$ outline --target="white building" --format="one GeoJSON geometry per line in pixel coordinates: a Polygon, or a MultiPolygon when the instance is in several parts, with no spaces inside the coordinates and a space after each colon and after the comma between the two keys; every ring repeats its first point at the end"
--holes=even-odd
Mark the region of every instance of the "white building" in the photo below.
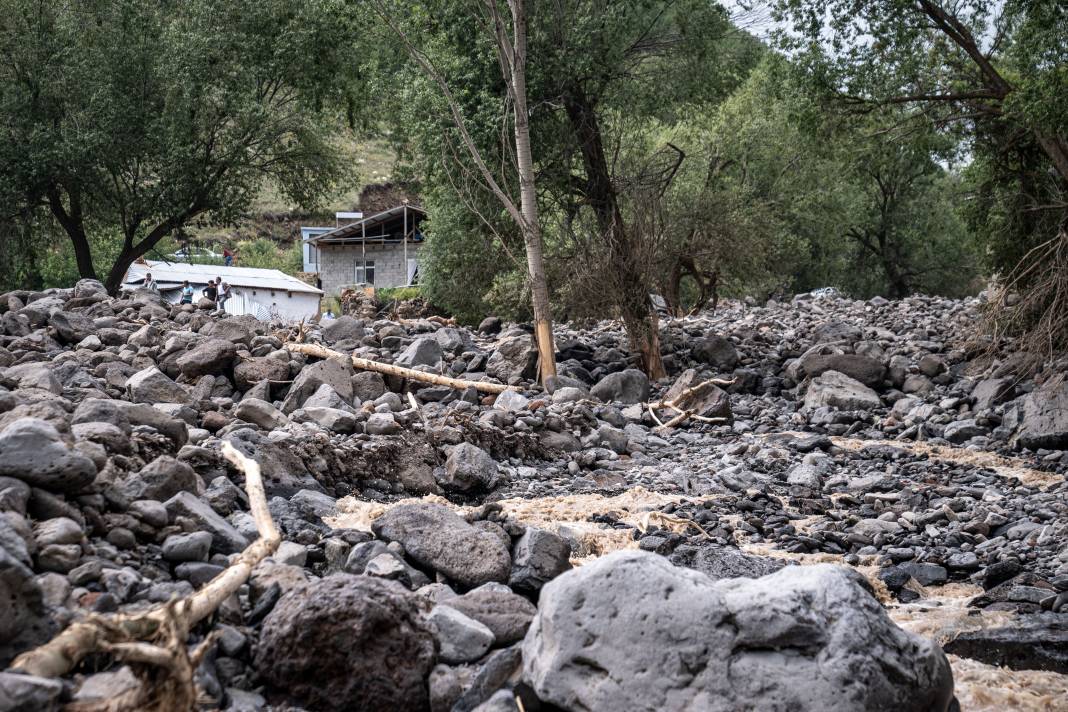
{"type": "Polygon", "coordinates": [[[225,312],[236,316],[248,314],[262,320],[278,319],[296,321],[317,316],[323,291],[279,270],[212,265],[199,265],[158,261],[147,261],[133,264],[127,273],[124,286],[133,290],[143,284],[146,274],[151,273],[163,297],[170,303],[179,303],[182,283],[187,280],[194,289],[194,303],[202,297],[201,290],[207,286],[209,280],[221,279],[231,286],[231,298],[225,303],[225,312]]]}

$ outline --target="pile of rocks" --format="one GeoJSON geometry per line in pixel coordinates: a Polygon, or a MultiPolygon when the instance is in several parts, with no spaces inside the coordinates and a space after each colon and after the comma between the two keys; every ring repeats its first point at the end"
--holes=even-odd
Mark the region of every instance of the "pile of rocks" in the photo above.
{"type": "MultiPolygon", "coordinates": [[[[497,397],[354,369],[348,359],[309,359],[284,348],[297,329],[167,304],[151,291],[110,298],[99,283],[84,279],[72,289],[0,294],[0,600],[0,667],[84,614],[136,610],[190,594],[216,575],[257,536],[239,474],[218,452],[225,440],[261,463],[270,510],[285,542],[213,621],[220,640],[197,673],[204,700],[228,709],[510,709],[569,709],[826,709],[832,700],[848,709],[949,709],[953,696],[948,665],[938,646],[894,627],[862,578],[845,567],[797,567],[739,552],[739,544],[837,556],[846,564],[878,566],[883,585],[902,602],[924,595],[924,587],[955,579],[983,585],[975,606],[1032,615],[1036,639],[1054,643],[1068,600],[1068,530],[1064,478],[1068,457],[1068,387],[1052,377],[1064,364],[1035,373],[1023,358],[978,365],[963,347],[975,304],[935,299],[860,302],[804,296],[789,304],[731,304],[721,313],[668,321],[661,336],[671,380],[650,384],[615,324],[557,331],[559,375],[542,387],[533,382],[537,355],[530,329],[487,319],[476,332],[424,319],[400,322],[343,316],[301,334],[335,351],[438,374],[516,386],[497,397]],[[576,541],[502,515],[498,499],[623,490],[635,485],[686,497],[662,511],[676,526],[636,526],[602,515],[603,526],[631,529],[638,548],[571,570],[576,541]],[[725,420],[664,431],[645,404],[714,376],[732,383],[703,393],[699,415],[725,420]],[[463,517],[441,502],[392,504],[368,531],[330,527],[338,497],[351,496],[386,504],[428,494],[470,506],[463,517]],[[920,443],[975,455],[1012,456],[1031,479],[981,460],[935,458],[920,443]]],[[[112,696],[134,681],[122,667],[62,682],[0,672],[0,699],[33,710],[112,696]]]]}

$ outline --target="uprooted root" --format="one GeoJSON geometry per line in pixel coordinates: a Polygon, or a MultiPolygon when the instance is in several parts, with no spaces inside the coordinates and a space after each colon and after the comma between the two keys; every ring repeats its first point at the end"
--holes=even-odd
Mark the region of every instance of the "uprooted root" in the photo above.
{"type": "Polygon", "coordinates": [[[1062,225],[1056,237],[1036,247],[1027,253],[1006,281],[998,288],[984,319],[986,328],[982,331],[992,336],[988,349],[994,353],[1014,337],[1013,350],[1034,354],[1035,360],[1051,359],[1068,351],[1068,227],[1062,225]],[[1010,295],[1017,300],[1011,303],[1010,295]]]}
{"type": "Polygon", "coordinates": [[[104,654],[129,664],[139,684],[115,697],[68,706],[79,712],[177,712],[196,709],[197,697],[194,674],[203,657],[215,642],[211,634],[190,653],[185,644],[193,627],[210,615],[247,580],[253,567],[277,549],[280,537],[267,507],[259,466],[225,442],[222,454],[244,473],[251,511],[261,537],[247,547],[230,566],[197,592],[141,613],[89,616],[71,625],[46,644],[17,656],[12,665],[13,669],[41,677],[59,677],[68,673],[89,655],[104,654]]]}

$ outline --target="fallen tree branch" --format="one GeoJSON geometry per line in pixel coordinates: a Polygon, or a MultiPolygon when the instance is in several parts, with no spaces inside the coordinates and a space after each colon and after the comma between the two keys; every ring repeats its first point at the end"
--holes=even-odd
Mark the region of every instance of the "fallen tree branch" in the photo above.
{"type": "Polygon", "coordinates": [[[224,441],[221,454],[245,474],[245,487],[260,538],[248,546],[226,569],[195,593],[137,614],[94,615],[72,624],[48,643],[19,655],[12,664],[12,668],[34,676],[52,678],[66,675],[87,656],[97,652],[110,652],[116,657],[133,663],[141,683],[140,690],[119,700],[106,700],[108,710],[193,710],[196,700],[192,674],[206,648],[203,644],[190,656],[186,647],[189,630],[212,613],[247,581],[253,568],[262,560],[276,551],[281,539],[268,509],[259,465],[224,441]]]}
{"type": "Polygon", "coordinates": [[[499,394],[508,390],[514,390],[511,386],[488,382],[459,379],[374,361],[356,356],[350,356],[316,344],[286,343],[284,347],[293,352],[325,359],[350,359],[355,369],[368,370],[417,381],[461,389],[472,387],[480,391],[493,394],[499,394]]]}

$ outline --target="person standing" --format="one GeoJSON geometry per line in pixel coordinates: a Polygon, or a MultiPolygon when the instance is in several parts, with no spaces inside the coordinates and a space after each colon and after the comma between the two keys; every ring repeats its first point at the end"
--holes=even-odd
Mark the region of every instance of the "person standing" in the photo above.
{"type": "Polygon", "coordinates": [[[151,273],[146,273],[143,284],[143,288],[153,291],[158,291],[158,286],[151,273]]]}
{"type": "Polygon", "coordinates": [[[230,285],[219,278],[218,287],[218,298],[217,303],[219,312],[225,312],[225,305],[231,295],[231,290],[230,285]]]}
{"type": "Polygon", "coordinates": [[[211,301],[216,303],[218,296],[218,290],[214,280],[209,280],[208,284],[202,291],[202,295],[211,301]]]}
{"type": "Polygon", "coordinates": [[[187,280],[184,280],[181,292],[180,304],[192,304],[194,289],[187,280]]]}
{"type": "Polygon", "coordinates": [[[226,246],[223,251],[224,262],[225,266],[232,266],[233,259],[234,255],[232,251],[226,246]]]}

